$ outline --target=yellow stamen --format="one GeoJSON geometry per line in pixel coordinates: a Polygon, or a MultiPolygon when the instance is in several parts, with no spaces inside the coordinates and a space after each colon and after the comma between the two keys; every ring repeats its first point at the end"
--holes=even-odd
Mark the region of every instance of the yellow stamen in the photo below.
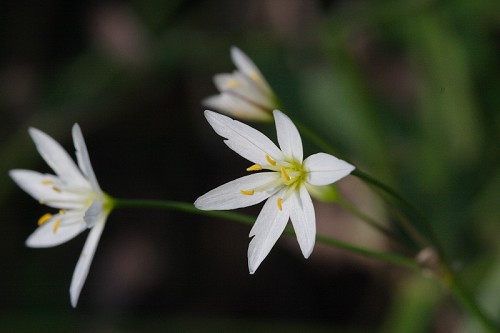
{"type": "Polygon", "coordinates": [[[254,194],[254,190],[240,190],[241,193],[245,195],[252,195],[254,194]]]}
{"type": "Polygon", "coordinates": [[[282,204],[283,200],[282,198],[278,198],[277,200],[277,204],[280,211],[282,211],[282,207],[283,209],[282,204]]]}
{"type": "Polygon", "coordinates": [[[47,213],[45,214],[39,218],[38,223],[39,226],[44,224],[45,223],[50,219],[51,219],[53,215],[49,213],[47,213]]]}
{"type": "Polygon", "coordinates": [[[41,183],[44,185],[48,185],[53,184],[53,181],[49,179],[44,179],[46,180],[42,180],[41,183]]]}
{"type": "Polygon", "coordinates": [[[230,88],[236,88],[240,86],[240,83],[238,81],[234,80],[229,80],[227,83],[227,87],[230,88]]]}
{"type": "Polygon", "coordinates": [[[61,222],[61,220],[59,219],[57,219],[54,224],[53,231],[54,235],[55,234],[60,226],[61,222]]]}
{"type": "Polygon", "coordinates": [[[55,186],[53,186],[52,189],[56,192],[61,193],[62,192],[61,189],[55,186]]]}
{"type": "Polygon", "coordinates": [[[255,164],[251,166],[246,169],[246,171],[257,171],[262,170],[262,166],[258,164],[255,164]]]}
{"type": "Polygon", "coordinates": [[[277,165],[276,164],[276,160],[275,162],[269,155],[266,155],[266,160],[273,166],[277,165]]]}
{"type": "Polygon", "coordinates": [[[253,72],[248,73],[248,76],[255,81],[260,81],[260,75],[255,71],[251,71],[253,72]]]}
{"type": "Polygon", "coordinates": [[[64,215],[66,213],[65,210],[61,209],[59,212],[60,215],[64,215]]]}
{"type": "Polygon", "coordinates": [[[290,181],[291,179],[291,178],[286,171],[284,167],[281,168],[281,172],[282,176],[287,180],[285,181],[290,181]]]}

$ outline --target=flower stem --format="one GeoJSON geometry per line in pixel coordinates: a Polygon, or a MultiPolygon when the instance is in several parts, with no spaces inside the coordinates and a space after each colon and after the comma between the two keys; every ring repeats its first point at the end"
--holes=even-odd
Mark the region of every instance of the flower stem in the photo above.
{"type": "MultiPolygon", "coordinates": [[[[356,168],[352,174],[373,187],[381,191],[396,201],[400,208],[415,219],[423,229],[426,237],[424,237],[411,221],[403,218],[398,220],[403,228],[411,235],[420,246],[425,246],[429,244],[436,250],[439,260],[446,273],[441,279],[448,287],[466,310],[470,311],[488,332],[500,332],[500,328],[491,318],[487,316],[474,299],[460,282],[455,271],[452,268],[439,239],[434,232],[430,222],[422,212],[397,192],[389,186],[364,172],[356,168]]],[[[334,147],[306,126],[295,120],[294,122],[300,131],[322,150],[338,157],[345,158],[334,147]]],[[[374,225],[380,231],[387,235],[387,233],[374,225]]],[[[362,219],[366,222],[368,220],[362,219]]]]}
{"type": "MultiPolygon", "coordinates": [[[[135,199],[118,199],[114,198],[114,207],[119,208],[152,208],[178,211],[200,215],[202,215],[230,220],[252,226],[255,222],[255,218],[245,214],[227,211],[208,211],[198,210],[193,204],[184,202],[163,200],[135,199]]],[[[316,240],[321,243],[333,247],[360,255],[366,257],[383,261],[410,269],[417,270],[420,268],[416,261],[410,258],[397,254],[380,252],[364,248],[345,242],[325,236],[317,235],[316,240]]],[[[292,228],[287,227],[284,232],[289,235],[295,235],[292,228]]]]}
{"type": "Polygon", "coordinates": [[[367,215],[358,209],[346,200],[341,197],[335,201],[343,208],[369,226],[373,228],[383,234],[396,243],[400,246],[408,250],[409,250],[408,245],[403,243],[399,236],[393,231],[371,217],[367,215]]]}
{"type": "Polygon", "coordinates": [[[293,120],[293,121],[296,126],[302,134],[309,138],[317,147],[321,149],[325,152],[329,153],[338,157],[342,157],[343,158],[342,154],[338,151],[330,144],[315,132],[306,126],[299,122],[294,119],[293,120]]]}
{"type": "Polygon", "coordinates": [[[464,308],[468,310],[482,325],[486,332],[494,333],[496,332],[500,332],[500,327],[499,323],[495,323],[493,319],[486,314],[483,309],[480,308],[476,300],[472,296],[469,292],[464,286],[458,278],[456,274],[451,269],[451,267],[447,267],[448,271],[446,282],[449,289],[455,296],[457,298],[464,308]]]}
{"type": "Polygon", "coordinates": [[[175,201],[163,200],[135,199],[118,199],[114,198],[116,208],[150,208],[170,210],[178,211],[200,215],[216,217],[228,220],[231,220],[249,225],[251,225],[255,222],[254,218],[248,215],[227,211],[203,211],[198,209],[191,203],[175,201]]]}

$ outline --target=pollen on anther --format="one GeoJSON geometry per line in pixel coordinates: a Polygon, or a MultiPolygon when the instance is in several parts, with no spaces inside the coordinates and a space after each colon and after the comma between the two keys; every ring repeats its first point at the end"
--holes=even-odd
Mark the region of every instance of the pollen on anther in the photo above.
{"type": "Polygon", "coordinates": [[[53,233],[55,234],[60,226],[61,222],[61,220],[59,219],[57,219],[54,224],[53,229],[53,233]]]}
{"type": "Polygon", "coordinates": [[[246,171],[257,171],[262,170],[262,166],[258,164],[255,164],[251,166],[246,169],[246,171]]]}
{"type": "Polygon", "coordinates": [[[240,190],[240,192],[244,195],[252,195],[254,194],[254,190],[240,190]]]}
{"type": "Polygon", "coordinates": [[[227,83],[227,87],[230,88],[236,88],[240,86],[240,83],[238,81],[234,80],[229,80],[227,83]]]}
{"type": "Polygon", "coordinates": [[[48,185],[53,184],[53,181],[49,179],[45,179],[40,182],[44,185],[48,185]]]}
{"type": "Polygon", "coordinates": [[[45,223],[50,219],[51,219],[53,215],[49,213],[47,213],[45,214],[39,218],[38,223],[39,226],[44,224],[45,223]]]}
{"type": "Polygon", "coordinates": [[[268,155],[266,155],[266,159],[270,164],[274,166],[276,165],[276,161],[275,161],[268,155]]]}
{"type": "Polygon", "coordinates": [[[56,192],[61,193],[62,192],[61,189],[55,186],[53,186],[52,189],[56,192]]]}
{"type": "Polygon", "coordinates": [[[255,81],[260,81],[260,75],[255,71],[253,71],[249,73],[248,76],[255,81]]]}
{"type": "Polygon", "coordinates": [[[281,173],[284,178],[288,181],[292,180],[291,179],[291,178],[286,171],[284,167],[281,168],[281,173]]]}
{"type": "Polygon", "coordinates": [[[278,198],[277,200],[277,204],[280,211],[282,211],[283,207],[282,206],[283,199],[282,198],[278,198]]]}

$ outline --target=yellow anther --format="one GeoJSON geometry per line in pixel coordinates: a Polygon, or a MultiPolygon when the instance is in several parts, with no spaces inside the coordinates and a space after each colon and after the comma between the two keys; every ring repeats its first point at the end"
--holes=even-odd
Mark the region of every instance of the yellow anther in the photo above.
{"type": "Polygon", "coordinates": [[[255,71],[251,71],[253,72],[248,73],[248,76],[255,81],[260,81],[260,75],[255,71]]]}
{"type": "Polygon", "coordinates": [[[53,186],[52,189],[56,192],[61,193],[62,192],[61,189],[55,186],[53,186]]]}
{"type": "Polygon", "coordinates": [[[61,209],[60,211],[59,209],[59,214],[62,215],[64,215],[66,213],[65,210],[61,209]]]}
{"type": "Polygon", "coordinates": [[[280,211],[282,211],[282,207],[283,209],[282,204],[283,200],[282,198],[278,198],[277,200],[277,204],[280,211]]]}
{"type": "Polygon", "coordinates": [[[59,219],[57,219],[54,224],[53,229],[53,233],[55,234],[60,226],[61,222],[61,220],[59,219]]]}
{"type": "Polygon", "coordinates": [[[38,223],[39,226],[44,224],[45,223],[50,219],[51,219],[53,215],[49,213],[47,213],[45,214],[39,218],[38,223]]]}
{"type": "Polygon", "coordinates": [[[40,182],[44,185],[48,185],[53,184],[53,181],[49,179],[45,179],[40,182]]]}
{"type": "Polygon", "coordinates": [[[251,166],[246,169],[246,171],[257,171],[262,170],[262,166],[258,164],[255,164],[251,166]]]}
{"type": "Polygon", "coordinates": [[[238,81],[234,80],[229,80],[227,83],[227,87],[230,88],[236,88],[240,86],[240,83],[238,81]]]}
{"type": "Polygon", "coordinates": [[[240,190],[240,192],[244,195],[252,195],[254,194],[254,190],[240,190]]]}
{"type": "Polygon", "coordinates": [[[287,180],[285,181],[290,181],[291,179],[291,178],[286,171],[287,170],[283,167],[281,167],[281,172],[282,176],[287,180]]]}
{"type": "Polygon", "coordinates": [[[266,159],[270,164],[274,166],[276,165],[276,161],[275,161],[268,155],[266,155],[266,159]]]}

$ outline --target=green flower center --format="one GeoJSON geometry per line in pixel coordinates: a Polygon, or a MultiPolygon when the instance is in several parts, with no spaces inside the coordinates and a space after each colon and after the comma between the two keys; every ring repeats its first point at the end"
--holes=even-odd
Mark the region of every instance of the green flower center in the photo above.
{"type": "MultiPolygon", "coordinates": [[[[253,189],[241,189],[240,193],[244,195],[253,195],[255,191],[259,192],[283,186],[284,184],[287,188],[282,197],[278,198],[277,203],[280,212],[283,208],[282,205],[284,200],[286,200],[292,192],[296,189],[305,181],[307,173],[302,164],[296,160],[286,161],[288,160],[277,162],[268,155],[266,155],[266,159],[269,164],[265,166],[265,169],[277,172],[280,174],[279,178],[253,189]]],[[[246,169],[248,171],[259,171],[264,169],[262,165],[258,164],[254,164],[246,169]]]]}

